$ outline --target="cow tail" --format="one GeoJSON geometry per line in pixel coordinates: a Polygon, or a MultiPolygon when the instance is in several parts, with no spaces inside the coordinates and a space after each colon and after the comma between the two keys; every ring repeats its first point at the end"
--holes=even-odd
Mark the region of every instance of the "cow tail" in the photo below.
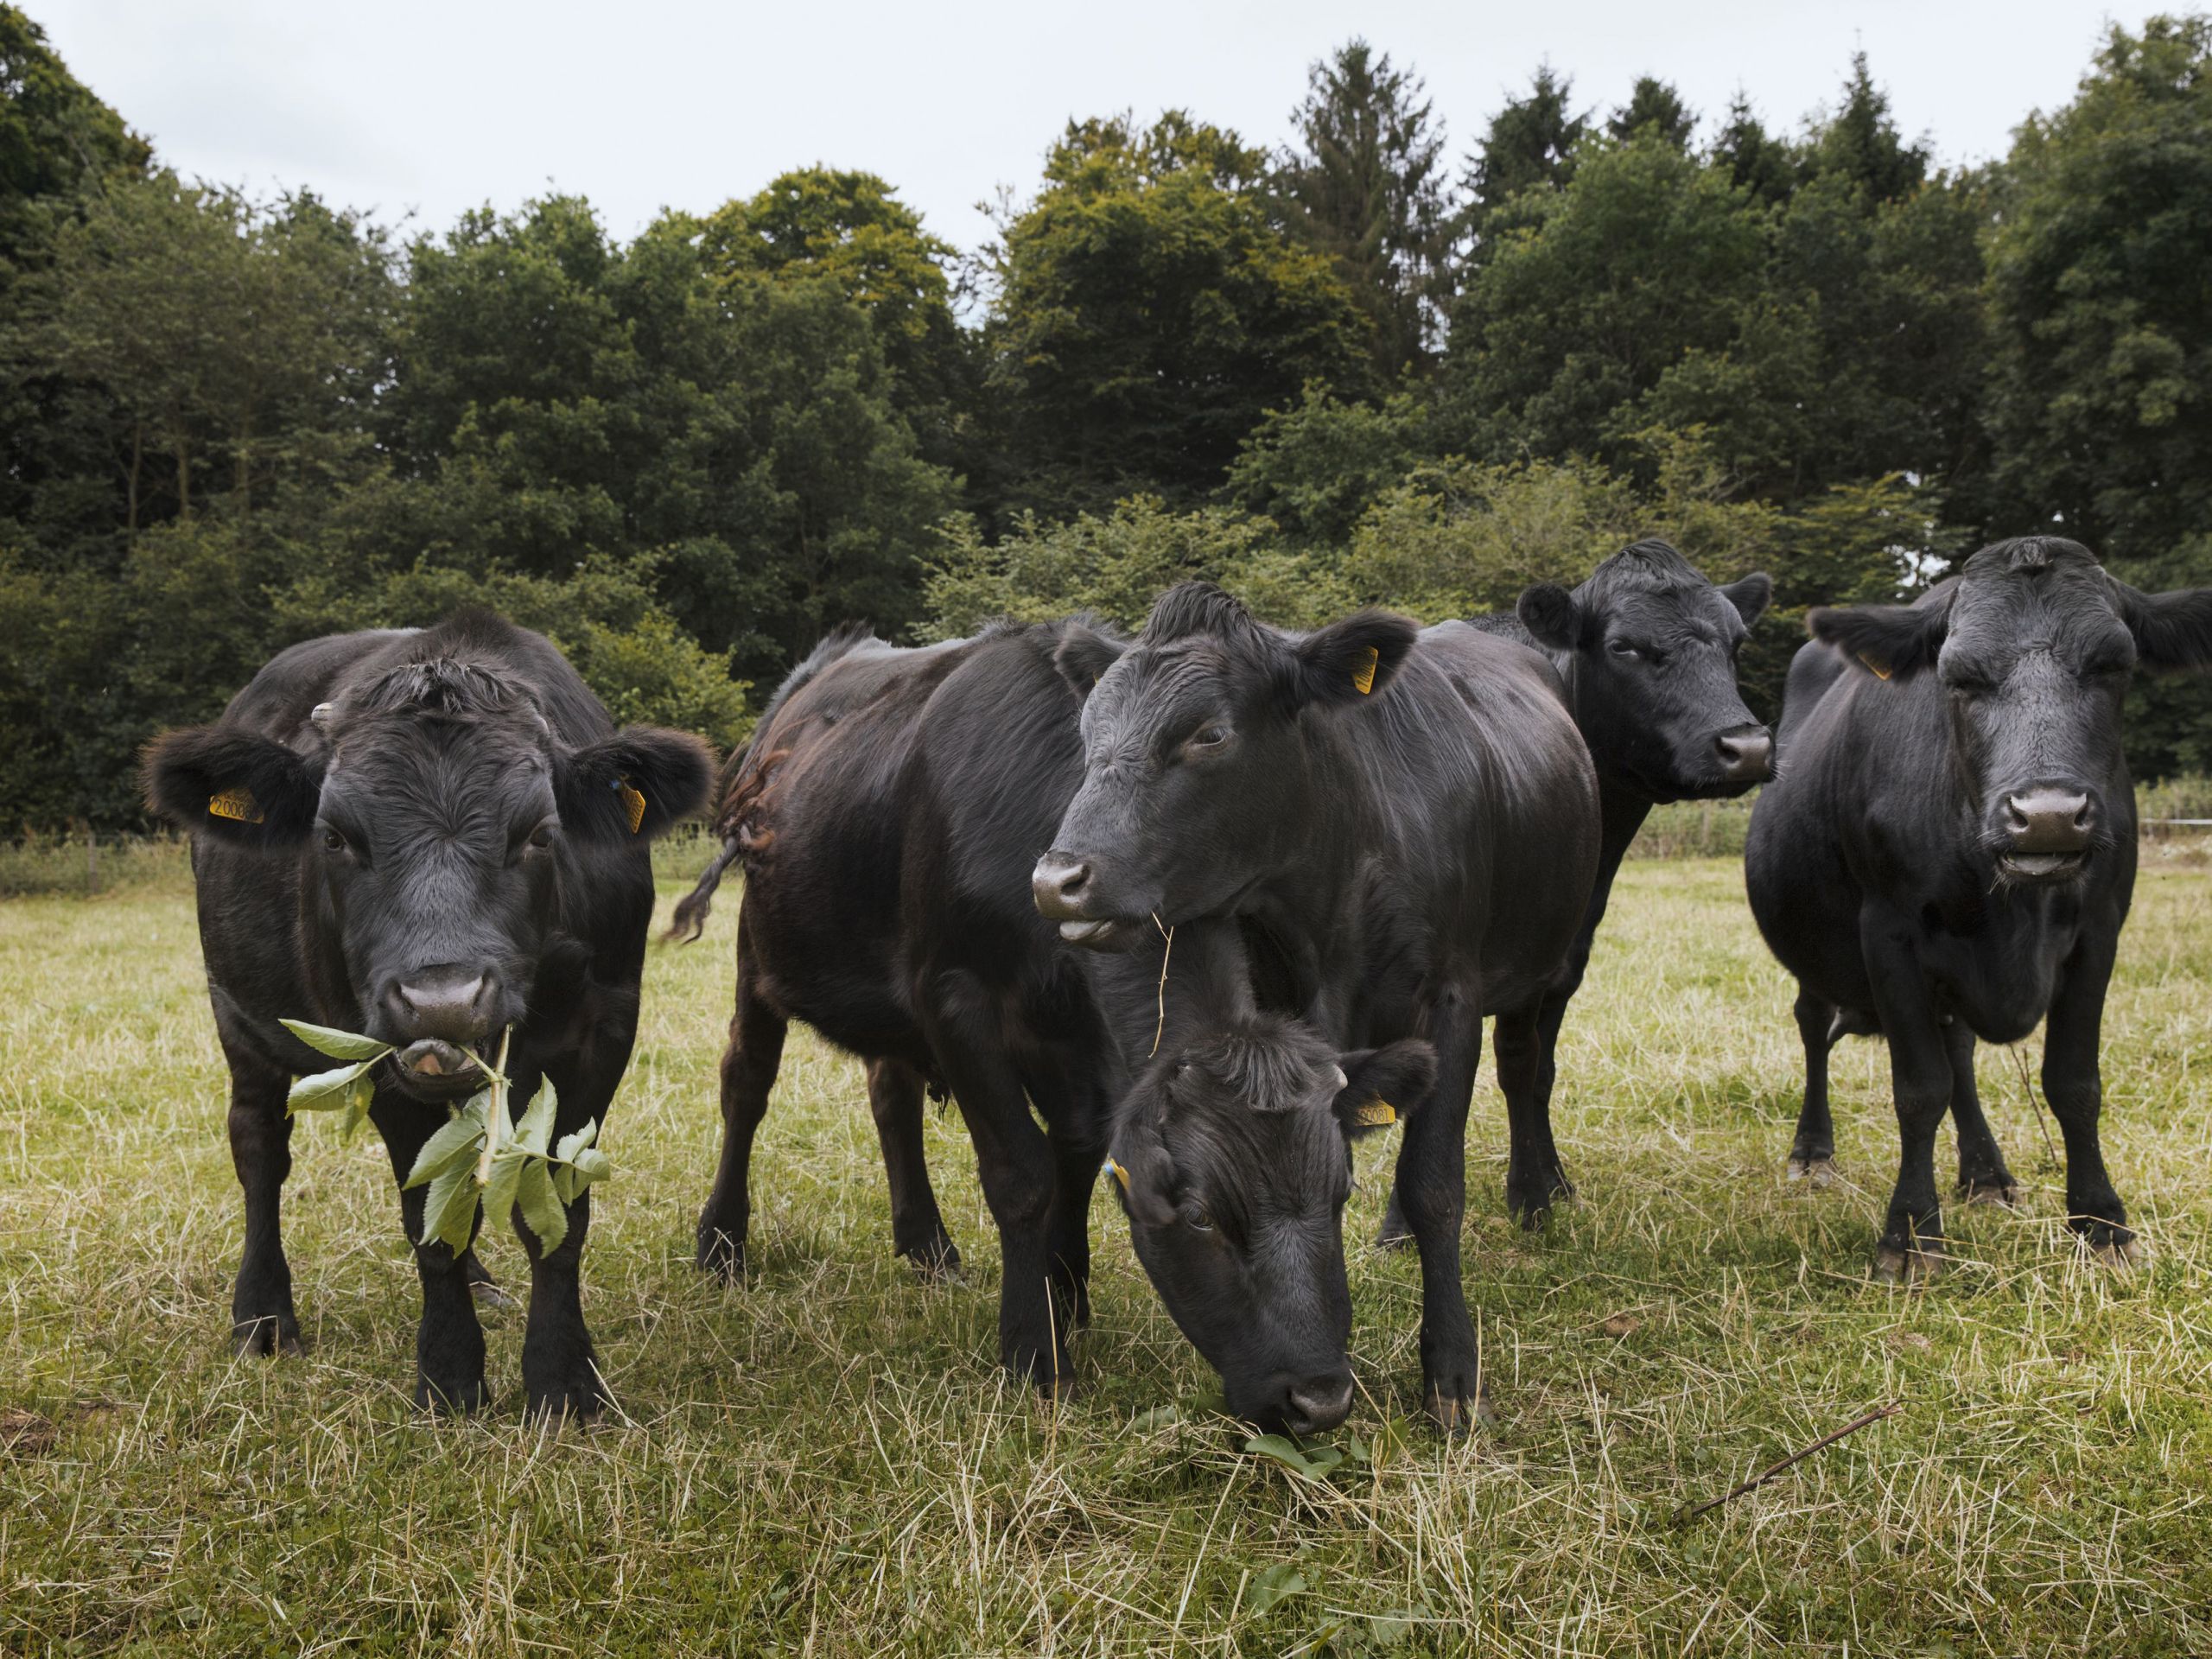
{"type": "Polygon", "coordinates": [[[722,842],[721,852],[704,868],[692,892],[677,904],[664,941],[690,943],[701,936],[710,912],[713,898],[728,868],[741,858],[743,846],[734,831],[722,842]]]}

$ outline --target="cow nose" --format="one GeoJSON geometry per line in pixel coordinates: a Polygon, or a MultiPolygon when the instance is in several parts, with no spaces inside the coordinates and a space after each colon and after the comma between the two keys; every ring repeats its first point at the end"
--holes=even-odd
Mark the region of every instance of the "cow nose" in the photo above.
{"type": "Polygon", "coordinates": [[[1037,911],[1048,920],[1081,919],[1093,872],[1088,861],[1071,860],[1058,852],[1047,852],[1039,858],[1033,873],[1033,893],[1037,911]]]}
{"type": "Polygon", "coordinates": [[[408,982],[397,982],[387,995],[387,1004],[397,1027],[411,1041],[434,1039],[458,1046],[477,1043],[488,1033],[498,982],[491,973],[448,969],[426,970],[408,982]]]}
{"type": "Polygon", "coordinates": [[[1753,782],[1764,780],[1770,775],[1773,744],[1770,734],[1764,727],[1720,734],[1714,742],[1725,779],[1732,782],[1753,782]]]}
{"type": "Polygon", "coordinates": [[[1353,1379],[1348,1370],[1308,1377],[1293,1385],[1287,1392],[1284,1420],[1293,1432],[1300,1434],[1325,1432],[1339,1426],[1349,1414],[1354,1391],[1353,1379]]]}
{"type": "Polygon", "coordinates": [[[2095,822],[2094,806],[2087,793],[2046,786],[2005,798],[2005,830],[2016,854],[2073,854],[2087,849],[2095,822]]]}

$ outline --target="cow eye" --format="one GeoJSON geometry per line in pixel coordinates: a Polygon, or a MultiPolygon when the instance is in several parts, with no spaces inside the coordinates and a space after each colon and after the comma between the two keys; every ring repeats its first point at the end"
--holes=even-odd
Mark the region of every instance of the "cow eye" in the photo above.
{"type": "Polygon", "coordinates": [[[552,845],[555,836],[554,826],[549,822],[540,823],[531,831],[527,838],[527,845],[532,849],[543,849],[552,845]]]}
{"type": "Polygon", "coordinates": [[[1217,723],[1209,723],[1198,728],[1188,740],[1188,747],[1196,749],[1210,749],[1217,747],[1227,741],[1229,735],[1228,728],[1217,723]]]}
{"type": "Polygon", "coordinates": [[[1181,1217],[1187,1226],[1198,1232],[1211,1232],[1215,1230],[1215,1223],[1211,1214],[1203,1205],[1185,1204],[1181,1211],[1181,1217]]]}
{"type": "Polygon", "coordinates": [[[325,850],[333,854],[340,854],[347,850],[348,842],[345,836],[335,828],[326,826],[322,831],[321,841],[325,850]]]}
{"type": "Polygon", "coordinates": [[[1609,643],[1609,649],[1614,655],[1625,658],[1634,659],[1645,653],[1637,645],[1623,639],[1614,639],[1609,643]]]}

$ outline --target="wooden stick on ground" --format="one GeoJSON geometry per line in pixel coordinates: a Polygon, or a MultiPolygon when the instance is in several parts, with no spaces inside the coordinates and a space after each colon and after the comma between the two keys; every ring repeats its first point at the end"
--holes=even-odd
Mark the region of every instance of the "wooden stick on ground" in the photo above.
{"type": "Polygon", "coordinates": [[[1675,1524],[1681,1525],[1753,1490],[1816,1452],[1874,1422],[1899,1413],[1904,1407],[1901,1401],[1871,1411],[1777,1462],[1721,1496],[1679,1514],[1675,1524]]]}

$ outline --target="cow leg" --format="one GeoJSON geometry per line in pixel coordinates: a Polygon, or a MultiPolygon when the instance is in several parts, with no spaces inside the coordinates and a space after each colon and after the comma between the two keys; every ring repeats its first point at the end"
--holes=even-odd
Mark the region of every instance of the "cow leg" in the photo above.
{"type": "Polygon", "coordinates": [[[1056,1186],[1053,1150],[1033,1116],[1020,1075],[990,1038],[995,1030],[988,994],[963,972],[940,975],[932,1004],[925,1010],[925,1029],[976,1148],[980,1179],[1000,1236],[1002,1268],[1000,1308],[1000,1358],[1008,1370],[1057,1397],[1073,1391],[1065,1321],[1056,1316],[1049,1286],[1053,1274],[1052,1236],[1056,1186]]]}
{"type": "Polygon", "coordinates": [[[2099,1126],[2101,1107],[2101,1084],[2099,1051],[2102,1008],[2115,950],[2115,938],[2085,938],[2069,963],[2048,1016],[2042,1080],[2045,1096],[2060,1126],[2066,1149],[2068,1224],[2101,1262],[2115,1267],[2133,1265],[2145,1257],[2144,1243],[2126,1224],[2125,1206],[2112,1184],[2102,1157],[2099,1126]]]}
{"type": "MultiPolygon", "coordinates": [[[[415,1395],[417,1405],[435,1411],[472,1412],[486,1403],[484,1339],[461,1257],[442,1241],[423,1242],[427,1185],[400,1192],[403,1226],[414,1249],[423,1305],[417,1333],[417,1376],[415,1395]]],[[[423,1145],[448,1118],[445,1110],[379,1090],[370,1116],[383,1139],[397,1180],[404,1181],[423,1145]]],[[[481,1222],[480,1212],[472,1224],[471,1243],[481,1222]]]]}
{"type": "Polygon", "coordinates": [[[1496,1068],[1508,1110],[1510,1148],[1505,1193],[1509,1211],[1530,1231],[1541,1228],[1554,1201],[1571,1197],[1573,1190],[1564,1173],[1554,1142],[1549,1109],[1553,1052],[1567,997],[1548,995],[1529,1008],[1498,1014],[1495,1025],[1496,1068]]]}
{"type": "Polygon", "coordinates": [[[1871,914],[1862,921],[1861,941],[1882,1026],[1889,1039],[1894,1100],[1900,1135],[1900,1170],[1887,1212],[1872,1270],[1877,1279],[1894,1283],[1932,1275],[1940,1268],[1945,1240],[1932,1163],[1936,1133],[1949,1104],[1953,1082],[1949,1050],[1908,934],[1871,914]]]}
{"type": "Polygon", "coordinates": [[[1089,1208],[1105,1152],[1096,1145],[1080,1145],[1057,1130],[1048,1139],[1055,1166],[1052,1214],[1048,1225],[1049,1270],[1057,1326],[1069,1331],[1087,1329],[1092,1317],[1088,1287],[1090,1269],[1089,1208]]]}
{"type": "Polygon", "coordinates": [[[1446,992],[1434,1009],[1430,1036],[1438,1054],[1437,1075],[1429,1096],[1406,1124],[1397,1166],[1397,1186],[1421,1259],[1424,1306],[1420,1336],[1427,1409],[1446,1432],[1460,1432],[1490,1414],[1478,1372],[1478,1346],[1461,1278],[1460,1231],[1465,1211],[1465,1131],[1480,1051],[1482,1028],[1479,1011],[1455,992],[1446,992]]]}
{"type": "Polygon", "coordinates": [[[1834,1179],[1834,1135],[1829,1098],[1828,1066],[1834,1007],[1801,986],[1793,1010],[1804,1052],[1806,1078],[1802,1106],[1785,1174],[1789,1181],[1805,1180],[1815,1189],[1826,1188],[1834,1179]]]}
{"type": "Polygon", "coordinates": [[[721,1097],[724,1131],[716,1179],[696,1227],[696,1264],[732,1281],[743,1276],[749,1220],[749,1162],[755,1132],[765,1114],[779,1069],[788,1024],[760,995],[756,971],[747,950],[741,917],[738,952],[735,1004],[721,1069],[721,1097]]]}
{"type": "Polygon", "coordinates": [[[232,1341],[239,1354],[297,1352],[301,1347],[289,1270],[281,1242],[280,1218],[281,1188],[289,1172],[292,1122],[285,1105],[289,1078],[245,1055],[230,1053],[232,1090],[227,1128],[235,1170],[243,1192],[245,1225],[243,1254],[233,1294],[232,1341]]]}
{"type": "MultiPolygon", "coordinates": [[[[531,1262],[531,1285],[521,1357],[526,1409],[532,1415],[596,1417],[607,1400],[594,1363],[594,1351],[581,1306],[581,1261],[590,1225],[591,1192],[587,1187],[565,1209],[567,1230],[558,1246],[548,1251],[524,1219],[518,1205],[508,1219],[531,1262]]],[[[556,1111],[553,1143],[594,1119],[601,1122],[628,1058],[630,1033],[600,1033],[587,1049],[576,1077],[556,1077],[556,1111]]]]}
{"type": "Polygon", "coordinates": [[[477,1301],[486,1306],[505,1308],[514,1306],[514,1299],[505,1291],[481,1262],[473,1247],[461,1258],[462,1272],[477,1301]]]}
{"type": "Polygon", "coordinates": [[[1974,1038],[1967,1023],[1955,1016],[1945,1030],[1952,1075],[1951,1113],[1956,1134],[1959,1165],[1957,1192],[1963,1202],[2012,1205],[2018,1199],[2019,1186],[2006,1165],[1980,1101],[1974,1065],[1974,1038]]]}
{"type": "Polygon", "coordinates": [[[906,1258],[917,1274],[925,1279],[949,1277],[957,1274],[961,1259],[944,1225],[925,1160],[923,1131],[924,1081],[912,1067],[897,1059],[881,1058],[868,1063],[868,1072],[870,1104],[886,1167],[892,1212],[894,1254],[906,1258]]]}

